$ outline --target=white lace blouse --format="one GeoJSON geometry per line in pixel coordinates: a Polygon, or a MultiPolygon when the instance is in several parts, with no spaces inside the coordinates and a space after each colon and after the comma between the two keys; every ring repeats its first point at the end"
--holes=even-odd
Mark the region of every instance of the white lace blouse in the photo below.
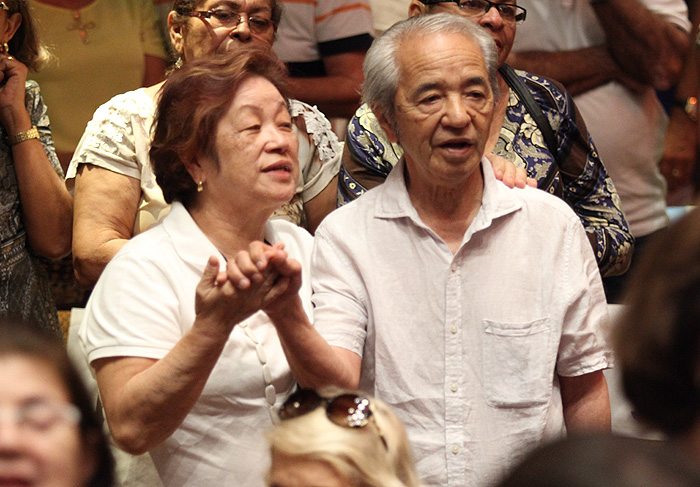
{"type": "MultiPolygon", "coordinates": [[[[154,101],[143,88],[116,96],[99,108],[95,113],[80,141],[67,172],[66,178],[70,189],[80,164],[91,164],[139,180],[142,192],[134,225],[133,234],[141,233],[163,219],[170,209],[165,201],[149,162],[150,133],[156,106],[154,101]]],[[[342,144],[333,132],[329,122],[319,110],[300,101],[290,100],[290,109],[299,142],[300,181],[294,198],[273,215],[303,226],[305,222],[303,204],[318,195],[338,173],[342,151],[342,144]]]]}

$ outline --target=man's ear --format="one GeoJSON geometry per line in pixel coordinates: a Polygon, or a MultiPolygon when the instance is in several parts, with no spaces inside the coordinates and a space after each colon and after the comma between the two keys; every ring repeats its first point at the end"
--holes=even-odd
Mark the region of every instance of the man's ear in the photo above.
{"type": "Polygon", "coordinates": [[[418,16],[419,15],[426,14],[429,8],[419,0],[412,0],[409,6],[408,13],[409,18],[418,16]]]}
{"type": "Polygon", "coordinates": [[[393,123],[390,123],[383,110],[375,106],[371,106],[372,110],[376,117],[381,127],[387,135],[390,142],[394,143],[398,143],[398,135],[394,129],[393,123]]]}

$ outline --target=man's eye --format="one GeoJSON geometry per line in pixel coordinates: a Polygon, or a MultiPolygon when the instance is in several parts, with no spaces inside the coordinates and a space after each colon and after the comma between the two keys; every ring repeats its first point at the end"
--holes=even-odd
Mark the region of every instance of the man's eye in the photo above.
{"type": "Polygon", "coordinates": [[[513,7],[505,5],[501,5],[500,7],[499,5],[499,12],[504,16],[510,17],[514,17],[515,15],[515,10],[513,7]]]}
{"type": "Polygon", "coordinates": [[[441,98],[437,95],[431,95],[425,97],[421,99],[419,103],[422,104],[430,105],[435,104],[439,102],[441,98]]]}

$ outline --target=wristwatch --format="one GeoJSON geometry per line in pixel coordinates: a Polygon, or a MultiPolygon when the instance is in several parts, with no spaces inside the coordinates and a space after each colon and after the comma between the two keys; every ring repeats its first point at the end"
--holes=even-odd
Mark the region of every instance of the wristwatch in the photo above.
{"type": "Polygon", "coordinates": [[[684,100],[673,100],[672,105],[682,108],[685,112],[691,121],[696,122],[698,121],[698,101],[696,97],[691,96],[684,100]]]}

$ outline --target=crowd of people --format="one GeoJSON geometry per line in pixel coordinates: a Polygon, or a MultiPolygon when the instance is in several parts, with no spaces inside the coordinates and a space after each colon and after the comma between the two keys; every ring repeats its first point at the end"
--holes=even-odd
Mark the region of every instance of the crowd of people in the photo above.
{"type": "MultiPolygon", "coordinates": [[[[3,167],[0,300],[0,483],[28,485],[170,487],[223,484],[247,487],[350,487],[699,485],[700,437],[700,209],[670,225],[666,210],[664,177],[689,164],[678,160],[676,123],[667,126],[660,90],[700,95],[694,58],[697,5],[678,0],[451,0],[353,1],[231,0],[118,1],[96,0],[7,0],[0,2],[0,124],[3,167]],[[636,418],[667,438],[659,442],[612,436],[611,399],[604,370],[616,367],[636,418]],[[70,262],[88,302],[78,300],[71,329],[58,320],[50,263],[70,262]],[[112,69],[92,78],[82,67],[104,44],[125,55],[112,69]],[[108,33],[110,19],[125,27],[123,39],[108,33]],[[607,311],[612,303],[624,303],[613,324],[607,311]],[[347,131],[338,138],[337,116],[347,120],[347,131]],[[80,345],[68,355],[64,334],[80,345]]],[[[689,94],[681,113],[697,123],[689,94]]]]}

